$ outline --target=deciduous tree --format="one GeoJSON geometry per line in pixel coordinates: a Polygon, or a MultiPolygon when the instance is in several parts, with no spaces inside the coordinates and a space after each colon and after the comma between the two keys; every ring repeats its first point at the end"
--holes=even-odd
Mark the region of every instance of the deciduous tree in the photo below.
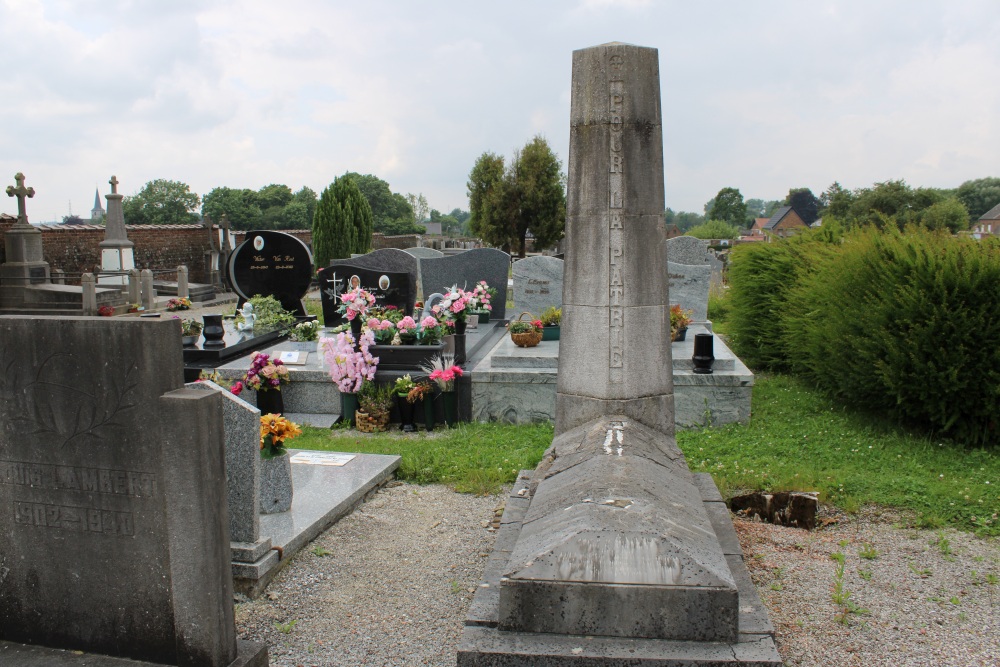
{"type": "Polygon", "coordinates": [[[812,224],[819,216],[820,201],[809,188],[794,188],[789,190],[789,192],[783,204],[791,207],[807,225],[812,224]]]}
{"type": "Polygon", "coordinates": [[[971,221],[976,221],[984,214],[1000,202],[1000,178],[991,177],[965,181],[957,189],[955,193],[958,199],[965,205],[968,210],[971,221]]]}
{"type": "Polygon", "coordinates": [[[232,229],[241,230],[249,230],[259,228],[261,219],[261,209],[257,202],[257,193],[249,189],[237,189],[226,187],[216,187],[204,196],[202,207],[202,214],[210,216],[213,221],[218,222],[223,212],[227,215],[232,229]]]}
{"type": "Polygon", "coordinates": [[[721,220],[727,223],[738,227],[745,224],[747,216],[747,208],[739,189],[728,187],[720,190],[715,198],[708,216],[712,220],[721,220]]]}
{"type": "Polygon", "coordinates": [[[189,186],[183,182],[157,179],[146,183],[144,187],[135,194],[124,198],[123,211],[127,224],[180,224],[197,223],[200,217],[195,213],[200,203],[200,197],[190,190],[189,186]]]}

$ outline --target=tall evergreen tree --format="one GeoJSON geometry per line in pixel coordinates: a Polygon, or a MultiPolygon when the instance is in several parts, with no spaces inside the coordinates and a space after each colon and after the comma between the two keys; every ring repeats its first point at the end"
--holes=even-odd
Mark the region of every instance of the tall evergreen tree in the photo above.
{"type": "MultiPolygon", "coordinates": [[[[314,260],[318,268],[326,267],[332,259],[348,258],[357,246],[357,227],[354,222],[354,208],[358,205],[347,195],[353,182],[346,178],[339,178],[329,185],[320,196],[313,218],[312,233],[312,241],[314,260]]],[[[353,189],[360,198],[360,193],[355,185],[353,189]]]]}

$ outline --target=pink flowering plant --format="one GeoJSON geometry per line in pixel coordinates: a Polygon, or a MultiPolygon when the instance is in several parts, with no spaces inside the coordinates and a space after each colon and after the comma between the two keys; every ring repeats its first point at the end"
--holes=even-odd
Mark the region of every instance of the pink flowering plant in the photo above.
{"type": "Polygon", "coordinates": [[[383,345],[387,345],[391,344],[396,328],[392,321],[388,319],[380,319],[376,317],[372,317],[366,321],[366,326],[373,334],[376,344],[383,345]]]}
{"type": "Polygon", "coordinates": [[[341,304],[337,312],[341,314],[349,321],[353,321],[356,317],[364,315],[375,303],[375,297],[367,291],[359,287],[351,290],[345,293],[340,296],[341,304]]]}
{"type": "Polygon", "coordinates": [[[441,312],[449,319],[456,321],[465,321],[468,313],[471,294],[460,289],[453,285],[444,296],[445,297],[434,306],[435,312],[441,312]]]}
{"type": "Polygon", "coordinates": [[[404,316],[396,325],[398,330],[401,343],[407,345],[415,344],[417,339],[417,330],[418,326],[414,319],[410,316],[404,316]]]}
{"type": "Polygon", "coordinates": [[[429,379],[436,383],[442,392],[447,392],[454,391],[454,386],[455,380],[463,375],[462,368],[454,363],[454,355],[446,353],[437,356],[429,364],[422,367],[424,370],[429,372],[429,379]]]}
{"type": "Polygon", "coordinates": [[[480,312],[484,311],[488,312],[492,310],[491,300],[497,291],[488,285],[486,281],[479,281],[475,286],[470,294],[469,305],[469,310],[480,312]]]}
{"type": "Polygon", "coordinates": [[[420,320],[417,338],[418,344],[425,345],[435,345],[439,343],[444,333],[442,324],[434,317],[429,315],[420,320]]]}
{"type": "Polygon", "coordinates": [[[321,345],[329,372],[341,393],[357,393],[366,380],[370,381],[374,379],[379,358],[371,355],[369,350],[375,339],[372,331],[368,330],[360,336],[360,349],[356,351],[354,337],[348,332],[341,332],[334,338],[322,338],[321,345]]]}
{"type": "Polygon", "coordinates": [[[288,368],[278,359],[271,359],[269,355],[258,351],[252,354],[251,365],[242,382],[242,386],[259,392],[269,390],[280,391],[280,385],[289,383],[290,379],[288,368]]]}

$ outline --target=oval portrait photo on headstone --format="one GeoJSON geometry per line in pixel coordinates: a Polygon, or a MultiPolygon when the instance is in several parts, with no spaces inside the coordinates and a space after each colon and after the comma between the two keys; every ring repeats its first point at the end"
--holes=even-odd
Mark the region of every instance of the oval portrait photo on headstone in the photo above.
{"type": "Polygon", "coordinates": [[[390,278],[386,275],[381,275],[378,282],[378,285],[381,290],[387,290],[390,285],[390,278]]]}
{"type": "Polygon", "coordinates": [[[358,275],[352,275],[350,279],[350,289],[355,289],[360,287],[360,279],[358,275]]]}
{"type": "Polygon", "coordinates": [[[260,251],[264,248],[264,239],[260,236],[255,236],[253,243],[255,250],[260,251]]]}

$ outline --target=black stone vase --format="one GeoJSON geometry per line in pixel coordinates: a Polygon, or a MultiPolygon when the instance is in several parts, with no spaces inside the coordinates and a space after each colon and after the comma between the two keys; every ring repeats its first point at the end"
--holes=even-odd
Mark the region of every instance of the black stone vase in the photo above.
{"type": "Polygon", "coordinates": [[[225,346],[224,338],[225,332],[222,321],[222,314],[207,314],[202,317],[204,325],[202,334],[204,338],[204,345],[210,347],[214,346],[219,347],[225,346]]]}
{"type": "Polygon", "coordinates": [[[435,424],[435,418],[433,396],[429,395],[422,400],[422,411],[425,429],[429,432],[434,430],[435,424]]]}
{"type": "Polygon", "coordinates": [[[458,423],[457,408],[457,395],[455,390],[441,392],[441,396],[443,403],[445,422],[449,428],[453,428],[458,423]]]}
{"type": "Polygon", "coordinates": [[[455,320],[455,331],[456,335],[465,335],[467,326],[467,322],[463,319],[464,320],[455,320]]]}
{"type": "Polygon", "coordinates": [[[256,392],[257,400],[257,406],[260,411],[261,415],[270,414],[282,415],[284,410],[282,394],[280,390],[274,388],[256,392]]]}
{"type": "Polygon", "coordinates": [[[713,372],[711,367],[714,362],[714,350],[713,335],[708,333],[700,333],[695,334],[694,347],[694,353],[692,359],[694,366],[694,374],[710,374],[713,372]]]}
{"type": "Polygon", "coordinates": [[[360,342],[362,327],[362,321],[360,313],[352,320],[350,322],[351,333],[355,343],[355,351],[360,350],[360,342]]]}
{"type": "Polygon", "coordinates": [[[414,404],[409,402],[405,394],[397,394],[397,406],[400,414],[401,428],[402,432],[414,432],[417,430],[414,424],[414,404]]]}

